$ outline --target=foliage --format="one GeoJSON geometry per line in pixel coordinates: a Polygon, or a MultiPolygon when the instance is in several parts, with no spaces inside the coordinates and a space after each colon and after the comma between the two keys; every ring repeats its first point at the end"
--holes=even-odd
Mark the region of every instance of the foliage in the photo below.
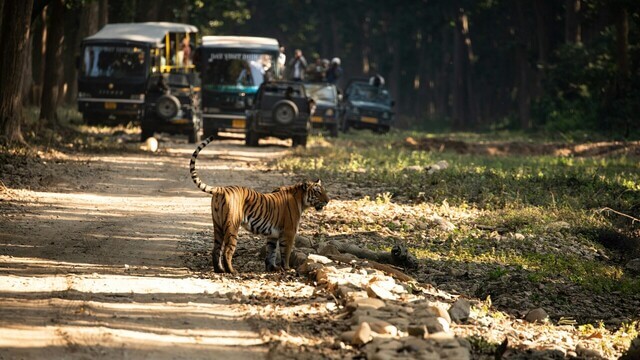
{"type": "MultiPolygon", "coordinates": [[[[516,155],[492,156],[471,153],[429,152],[406,148],[401,140],[409,133],[395,132],[384,136],[363,132],[330,140],[315,138],[310,149],[297,151],[295,155],[274,161],[274,165],[287,172],[292,171],[310,178],[322,178],[327,184],[346,184],[348,188],[359,189],[355,194],[361,197],[350,205],[352,209],[344,223],[336,228],[336,232],[382,232],[409,242],[415,254],[426,261],[447,264],[471,264],[482,267],[488,281],[501,281],[520,272],[528,282],[536,284],[551,279],[573,283],[597,293],[616,291],[628,294],[640,292],[640,280],[625,273],[621,264],[604,262],[597,255],[611,244],[606,237],[619,237],[628,243],[638,225],[598,211],[607,206],[636,217],[640,216],[640,171],[637,158],[624,156],[594,157],[561,157],[545,155],[520,156],[516,155]],[[419,169],[445,159],[450,165],[447,169],[430,174],[419,169]],[[441,231],[441,217],[453,223],[453,231],[441,231]]],[[[454,138],[466,138],[481,142],[481,135],[452,134],[454,138]]],[[[429,134],[410,133],[415,138],[429,134]]]]}

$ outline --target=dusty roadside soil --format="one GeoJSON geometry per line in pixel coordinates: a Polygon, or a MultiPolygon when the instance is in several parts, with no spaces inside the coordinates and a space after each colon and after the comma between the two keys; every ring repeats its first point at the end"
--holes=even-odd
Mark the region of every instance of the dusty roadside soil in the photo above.
{"type": "MultiPolygon", "coordinates": [[[[268,357],[275,339],[305,346],[330,341],[327,304],[331,299],[292,275],[262,273],[262,262],[255,256],[261,240],[244,232],[234,263],[243,274],[235,277],[204,273],[205,264],[196,264],[199,271],[193,272],[192,253],[205,251],[211,234],[209,197],[194,186],[188,174],[188,161],[194,146],[184,143],[163,143],[161,151],[154,154],[137,151],[91,155],[43,154],[40,162],[6,165],[1,169],[0,200],[0,359],[64,358],[69,359],[119,358],[136,359],[256,359],[268,357]]],[[[261,169],[261,160],[285,155],[290,150],[276,143],[256,149],[246,149],[239,141],[227,140],[203,150],[198,164],[201,175],[207,183],[225,185],[240,184],[266,191],[293,181],[291,177],[261,169]]]]}

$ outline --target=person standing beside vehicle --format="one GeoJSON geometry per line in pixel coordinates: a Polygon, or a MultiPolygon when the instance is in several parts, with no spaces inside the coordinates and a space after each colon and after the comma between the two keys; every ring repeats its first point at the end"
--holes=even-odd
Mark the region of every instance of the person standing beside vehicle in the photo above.
{"type": "Polygon", "coordinates": [[[340,65],[341,61],[338,57],[334,57],[331,61],[331,63],[329,67],[326,72],[326,81],[330,83],[335,84],[342,75],[343,70],[342,69],[340,65]]]}
{"type": "Polygon", "coordinates": [[[290,76],[293,81],[303,81],[304,79],[305,71],[307,67],[307,63],[300,49],[296,49],[294,55],[294,59],[292,59],[289,65],[290,76]]]}

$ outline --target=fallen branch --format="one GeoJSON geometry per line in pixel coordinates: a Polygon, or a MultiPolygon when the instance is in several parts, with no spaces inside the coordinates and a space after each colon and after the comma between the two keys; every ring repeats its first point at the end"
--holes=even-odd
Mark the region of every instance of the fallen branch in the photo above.
{"type": "Polygon", "coordinates": [[[615,210],[608,207],[604,207],[606,208],[598,209],[600,210],[596,211],[600,213],[605,211],[612,212],[618,215],[631,219],[633,224],[636,222],[640,222],[640,219],[634,217],[629,215],[615,210]]]}

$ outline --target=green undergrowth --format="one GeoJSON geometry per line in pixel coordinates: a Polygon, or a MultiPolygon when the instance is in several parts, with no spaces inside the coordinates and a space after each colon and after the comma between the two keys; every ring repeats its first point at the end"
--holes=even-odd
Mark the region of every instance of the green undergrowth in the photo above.
{"type": "MultiPolygon", "coordinates": [[[[622,249],[612,246],[608,238],[613,238],[620,243],[638,244],[639,224],[608,209],[636,218],[640,217],[640,165],[637,157],[613,156],[609,157],[495,156],[414,150],[401,144],[408,135],[416,138],[432,136],[428,134],[396,132],[381,136],[365,131],[352,133],[337,139],[313,138],[308,149],[296,150],[293,155],[273,161],[277,168],[313,178],[320,178],[328,184],[342,184],[367,194],[367,189],[375,189],[377,194],[364,197],[372,204],[392,203],[413,210],[419,204],[446,204],[461,215],[452,219],[455,229],[451,231],[420,230],[400,219],[392,221],[386,218],[363,224],[356,214],[347,214],[339,231],[375,231],[383,228],[406,240],[416,255],[425,260],[455,263],[474,263],[485,268],[489,279],[497,279],[515,271],[523,272],[529,281],[537,283],[553,279],[576,284],[600,293],[618,291],[629,294],[640,292],[640,279],[624,272],[624,263],[631,256],[640,255],[638,246],[622,249]],[[443,160],[447,162],[448,168],[430,174],[422,169],[443,160]]],[[[450,137],[472,142],[484,141],[483,136],[472,134],[455,134],[450,137]]],[[[518,134],[517,141],[531,141],[518,134]]],[[[356,195],[355,207],[363,207],[356,195]]],[[[417,222],[425,221],[424,217],[416,216],[417,222]]],[[[509,137],[501,134],[505,141],[509,137]]]]}

